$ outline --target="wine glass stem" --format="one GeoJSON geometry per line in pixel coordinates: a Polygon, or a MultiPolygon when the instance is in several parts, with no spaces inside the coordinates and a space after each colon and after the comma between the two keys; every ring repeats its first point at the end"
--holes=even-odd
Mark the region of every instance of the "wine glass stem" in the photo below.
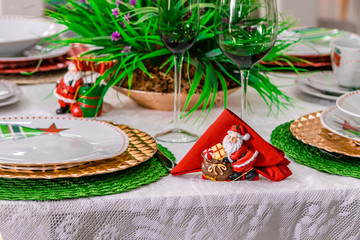
{"type": "Polygon", "coordinates": [[[248,84],[249,70],[245,69],[246,70],[241,70],[240,68],[241,86],[241,108],[240,117],[244,120],[246,119],[247,111],[247,88],[248,84]]]}
{"type": "Polygon", "coordinates": [[[184,56],[182,53],[178,53],[174,55],[174,94],[175,92],[174,99],[174,128],[179,128],[179,124],[181,109],[181,75],[182,71],[183,57],[184,56]]]}

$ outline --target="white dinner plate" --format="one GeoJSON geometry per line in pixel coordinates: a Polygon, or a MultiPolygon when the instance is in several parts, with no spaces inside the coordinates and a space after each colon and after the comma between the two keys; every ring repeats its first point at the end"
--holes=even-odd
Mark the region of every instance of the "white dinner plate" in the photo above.
{"type": "Polygon", "coordinates": [[[307,94],[320,98],[329,100],[336,101],[338,97],[337,95],[330,95],[325,92],[319,90],[311,87],[312,86],[307,85],[307,76],[305,75],[298,77],[295,82],[298,89],[307,94]]]}
{"type": "Polygon", "coordinates": [[[8,98],[13,94],[14,90],[15,89],[11,88],[7,82],[8,81],[2,80],[0,80],[0,100],[2,100],[8,98]]]}
{"type": "Polygon", "coordinates": [[[353,91],[345,94],[341,96],[337,99],[336,104],[340,110],[347,113],[347,114],[360,118],[360,90],[356,91],[353,91]]]}
{"type": "Polygon", "coordinates": [[[5,98],[0,100],[0,107],[1,107],[13,104],[19,101],[22,97],[23,93],[20,87],[17,85],[13,83],[8,81],[2,80],[3,84],[8,85],[6,86],[10,89],[11,93],[10,97],[5,98]]]}
{"type": "Polygon", "coordinates": [[[337,106],[334,106],[322,112],[320,119],[321,122],[323,126],[332,132],[339,135],[353,140],[359,142],[360,140],[360,118],[358,118],[341,111],[337,106]]]}
{"type": "Polygon", "coordinates": [[[43,59],[47,59],[59,57],[64,55],[70,51],[70,47],[66,46],[46,51],[45,49],[43,52],[40,50],[34,49],[27,51],[24,52],[23,56],[13,57],[0,57],[0,62],[16,62],[33,61],[43,59]]]}
{"type": "Polygon", "coordinates": [[[355,34],[338,29],[324,28],[302,27],[291,31],[295,34],[291,37],[302,38],[299,42],[293,45],[291,50],[285,54],[289,55],[304,56],[323,56],[330,55],[331,48],[330,47],[330,40],[341,37],[352,38],[359,38],[359,36],[355,34]]]}
{"type": "Polygon", "coordinates": [[[330,46],[317,45],[312,43],[310,43],[304,40],[299,41],[299,42],[294,44],[289,52],[286,52],[287,55],[302,56],[325,56],[330,55],[330,46]]]}
{"type": "Polygon", "coordinates": [[[338,81],[333,72],[317,72],[307,76],[306,80],[306,84],[310,86],[323,92],[327,92],[339,95],[339,96],[348,92],[351,91],[349,88],[341,87],[338,83],[338,81]]]}
{"type": "Polygon", "coordinates": [[[117,127],[105,122],[92,119],[59,117],[2,117],[0,120],[0,164],[28,165],[51,164],[72,164],[109,158],[119,155],[126,150],[129,142],[127,135],[117,127]]]}

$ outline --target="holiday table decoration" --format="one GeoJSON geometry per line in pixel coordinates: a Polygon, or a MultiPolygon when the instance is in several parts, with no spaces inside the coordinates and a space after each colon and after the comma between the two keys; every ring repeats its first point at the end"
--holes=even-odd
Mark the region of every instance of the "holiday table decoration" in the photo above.
{"type": "Polygon", "coordinates": [[[102,106],[105,86],[102,82],[98,82],[97,79],[103,75],[105,71],[112,67],[115,63],[113,61],[103,62],[98,62],[90,61],[89,57],[85,58],[73,60],[77,70],[84,73],[89,73],[90,80],[87,80],[84,85],[79,87],[77,93],[77,101],[71,106],[70,110],[73,116],[78,117],[89,117],[100,116],[102,111],[102,106]]]}
{"type": "Polygon", "coordinates": [[[70,106],[75,103],[76,103],[76,97],[79,87],[83,85],[83,80],[81,76],[80,72],[78,72],[74,64],[70,64],[68,68],[68,72],[64,75],[64,77],[59,80],[56,85],[56,89],[54,90],[54,94],[58,100],[58,102],[60,106],[60,108],[56,110],[57,115],[58,114],[63,114],[67,113],[70,109],[70,106]]]}
{"type": "MultiPolygon", "coordinates": [[[[100,174],[82,177],[73,177],[69,176],[65,178],[47,179],[35,179],[13,178],[0,178],[0,199],[5,200],[38,200],[42,201],[51,200],[72,199],[76,198],[87,197],[101,196],[113,194],[117,194],[135,189],[159,180],[169,174],[168,168],[161,162],[159,155],[155,155],[147,161],[134,167],[129,168],[122,171],[118,171],[104,174],[100,174]]],[[[174,155],[165,147],[158,145],[158,149],[172,161],[176,161],[174,155]]]]}
{"type": "Polygon", "coordinates": [[[345,155],[353,157],[360,157],[360,146],[357,142],[353,140],[339,135],[323,127],[320,121],[321,111],[305,115],[293,121],[290,125],[290,130],[295,138],[304,143],[318,148],[331,153],[345,155]]]}
{"type": "MultiPolygon", "coordinates": [[[[120,125],[110,122],[103,122],[103,124],[109,124],[113,127],[125,132],[129,139],[129,144],[125,152],[118,156],[98,161],[86,162],[78,166],[63,166],[59,168],[53,168],[50,170],[31,169],[31,165],[25,166],[23,163],[21,168],[18,168],[19,165],[0,165],[0,199],[9,200],[55,200],[116,194],[134,189],[153,182],[168,175],[170,171],[175,165],[175,158],[173,154],[163,146],[156,144],[156,142],[149,134],[125,125],[120,125]]],[[[45,133],[40,129],[30,129],[26,128],[25,130],[32,138],[45,133]]],[[[87,119],[73,118],[77,122],[92,121],[87,119]]]]}
{"type": "MultiPolygon", "coordinates": [[[[101,76],[98,81],[109,78],[103,93],[113,86],[124,86],[129,89],[134,89],[136,85],[142,85],[144,91],[151,89],[160,89],[162,85],[170,85],[168,92],[174,92],[173,83],[174,78],[173,70],[174,60],[170,51],[165,47],[158,34],[158,10],[157,1],[147,0],[108,0],[69,0],[65,2],[50,2],[56,11],[47,11],[47,15],[59,23],[66,25],[68,29],[78,34],[78,37],[63,39],[59,42],[64,44],[75,43],[88,44],[96,47],[86,53],[96,57],[90,61],[100,62],[107,61],[116,61],[116,63],[101,76]],[[140,84],[135,83],[141,80],[140,84]]],[[[214,34],[215,0],[208,0],[199,4],[200,9],[200,29],[194,44],[190,50],[185,52],[182,84],[184,90],[188,95],[184,110],[195,93],[201,93],[199,100],[188,112],[183,112],[181,117],[190,117],[194,111],[202,105],[203,112],[208,105],[210,110],[216,100],[216,93],[221,89],[224,93],[224,106],[226,106],[227,98],[227,89],[234,85],[239,86],[237,67],[228,60],[217,46],[214,34]]],[[[284,107],[292,101],[275,86],[271,82],[265,72],[268,68],[258,64],[253,68],[249,77],[249,85],[257,90],[260,95],[268,104],[274,114],[278,113],[277,109],[284,107]]],[[[270,53],[263,59],[268,61],[284,60],[290,63],[289,67],[280,67],[276,69],[296,69],[290,64],[291,57],[285,55],[286,49],[298,40],[289,39],[279,40],[270,53]]],[[[279,33],[292,26],[292,22],[287,19],[279,23],[279,33]]]]}
{"type": "Polygon", "coordinates": [[[100,116],[102,111],[102,107],[105,85],[101,82],[97,82],[97,79],[108,69],[113,66],[114,62],[98,62],[90,61],[88,57],[84,59],[75,59],[68,67],[69,71],[57,83],[54,93],[58,100],[60,107],[56,112],[58,114],[64,114],[70,111],[73,116],[78,117],[91,117],[100,116]]]}
{"type": "Polygon", "coordinates": [[[358,157],[353,157],[345,155],[329,153],[320,148],[313,146],[307,144],[295,138],[290,130],[291,121],[280,125],[274,129],[271,135],[271,142],[277,147],[281,149],[293,160],[299,163],[314,169],[332,174],[352,177],[360,179],[360,162],[358,157]]]}
{"type": "Polygon", "coordinates": [[[102,93],[104,89],[105,85],[101,85],[96,87],[92,86],[81,86],[78,91],[78,99],[76,103],[71,106],[70,110],[73,116],[78,117],[89,117],[100,116],[102,112],[102,93]]]}
{"type": "Polygon", "coordinates": [[[93,119],[73,118],[61,117],[21,116],[19,117],[2,117],[0,120],[1,137],[0,152],[0,165],[9,167],[10,169],[12,165],[16,169],[21,166],[25,170],[27,166],[37,170],[43,170],[43,165],[47,169],[60,165],[64,168],[67,164],[80,165],[93,161],[97,161],[116,157],[125,152],[128,148],[129,140],[127,134],[118,127],[106,122],[93,119]]]}
{"type": "Polygon", "coordinates": [[[202,175],[205,178],[216,181],[256,180],[258,180],[258,174],[275,181],[279,181],[286,178],[292,174],[287,165],[290,163],[284,156],[284,152],[273,146],[260,137],[256,132],[241,119],[228,109],[225,109],[215,122],[211,125],[179,163],[170,173],[174,175],[179,175],[199,171],[203,168],[202,175]]]}
{"type": "Polygon", "coordinates": [[[201,167],[202,173],[203,178],[210,179],[214,181],[223,181],[227,180],[229,176],[233,173],[233,169],[230,162],[228,161],[223,161],[226,156],[225,150],[222,144],[220,143],[219,143],[208,149],[205,149],[202,154],[203,160],[201,167]]]}
{"type": "MultiPolygon", "coordinates": [[[[51,162],[49,159],[36,159],[31,162],[26,158],[20,163],[13,160],[4,161],[4,154],[1,155],[0,168],[0,177],[5,178],[40,179],[74,178],[110,173],[127,169],[138,165],[149,160],[154,156],[168,169],[172,169],[174,165],[169,163],[159,151],[155,140],[151,136],[144,132],[125,125],[119,125],[109,122],[102,122],[105,124],[110,124],[117,130],[121,129],[126,134],[129,139],[129,144],[124,152],[114,157],[105,157],[102,153],[102,159],[91,159],[89,155],[84,157],[86,158],[81,161],[70,161],[71,159],[66,158],[62,161],[51,162]]],[[[74,121],[85,124],[80,118],[73,118],[74,121]]],[[[16,148],[25,152],[26,149],[20,147],[16,148]]],[[[37,134],[44,134],[43,131],[37,134]]],[[[51,152],[55,155],[55,150],[51,152]]],[[[102,150],[98,148],[98,152],[102,150]]]]}

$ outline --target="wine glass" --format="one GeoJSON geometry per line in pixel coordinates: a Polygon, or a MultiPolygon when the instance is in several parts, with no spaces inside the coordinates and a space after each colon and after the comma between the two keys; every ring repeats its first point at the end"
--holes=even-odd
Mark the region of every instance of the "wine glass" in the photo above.
{"type": "Polygon", "coordinates": [[[247,89],[249,73],[252,66],[267,55],[275,44],[278,28],[278,15],[277,11],[276,0],[218,0],[215,21],[215,33],[218,44],[223,53],[235,64],[239,67],[240,71],[242,93],[241,96],[241,112],[240,117],[245,120],[247,112],[247,89]]]}
{"type": "Polygon", "coordinates": [[[174,100],[174,128],[154,136],[158,141],[178,143],[192,142],[198,139],[198,136],[179,128],[180,112],[181,77],[184,52],[192,47],[196,39],[199,27],[199,0],[159,0],[158,17],[158,25],[160,37],[165,45],[174,55],[174,93],[175,91],[174,100]]]}

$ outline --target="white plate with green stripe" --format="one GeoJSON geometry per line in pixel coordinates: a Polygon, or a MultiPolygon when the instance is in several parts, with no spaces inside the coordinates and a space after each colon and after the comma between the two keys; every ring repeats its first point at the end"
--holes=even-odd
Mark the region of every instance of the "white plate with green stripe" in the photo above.
{"type": "Polygon", "coordinates": [[[106,122],[83,118],[51,117],[0,117],[0,165],[14,165],[19,166],[23,169],[27,167],[33,169],[45,165],[49,166],[64,165],[68,164],[72,166],[86,162],[111,158],[119,155],[126,150],[129,142],[127,135],[121,129],[106,122]]]}

